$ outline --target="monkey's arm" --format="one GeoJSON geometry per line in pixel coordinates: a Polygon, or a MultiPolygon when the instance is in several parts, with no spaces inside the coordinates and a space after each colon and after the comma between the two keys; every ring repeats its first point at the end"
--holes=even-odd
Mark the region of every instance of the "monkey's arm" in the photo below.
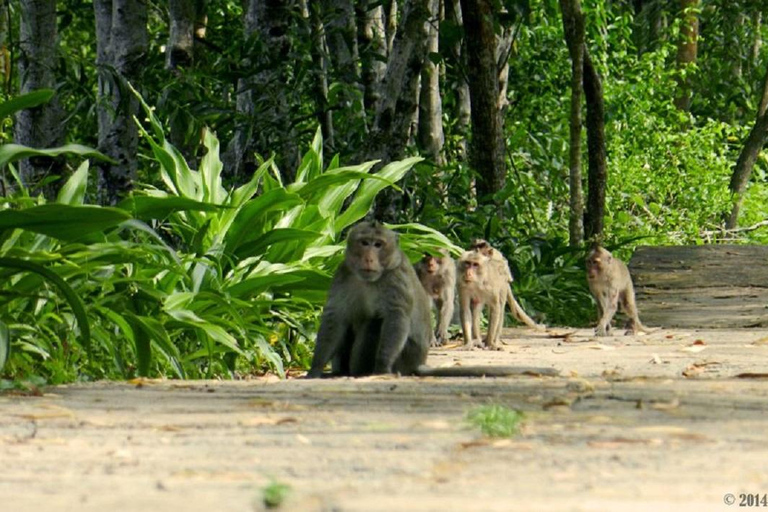
{"type": "Polygon", "coordinates": [[[417,375],[424,377],[508,377],[525,375],[532,376],[548,376],[555,377],[560,375],[560,371],[554,368],[540,367],[534,367],[494,366],[460,366],[433,368],[426,365],[418,366],[417,375]]]}

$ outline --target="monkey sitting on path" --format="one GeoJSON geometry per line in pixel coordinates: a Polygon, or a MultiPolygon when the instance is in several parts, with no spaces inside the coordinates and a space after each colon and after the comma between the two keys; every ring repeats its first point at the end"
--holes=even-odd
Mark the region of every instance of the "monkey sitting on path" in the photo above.
{"type": "Polygon", "coordinates": [[[426,376],[460,376],[469,377],[518,375],[528,373],[543,375],[558,375],[553,368],[475,367],[431,368],[424,365],[432,336],[429,299],[421,284],[413,267],[399,246],[397,234],[375,221],[358,223],[349,231],[344,260],[334,276],[318,331],[312,365],[306,377],[313,378],[322,377],[327,363],[331,362],[332,376],[358,376],[393,373],[426,376]]]}
{"type": "Polygon", "coordinates": [[[610,334],[612,320],[620,305],[629,318],[627,325],[627,335],[642,332],[648,333],[653,332],[641,323],[636,305],[633,285],[629,271],[626,265],[602,247],[595,246],[586,259],[587,278],[590,291],[597,302],[599,319],[596,329],[596,336],[606,336],[610,334]]]}

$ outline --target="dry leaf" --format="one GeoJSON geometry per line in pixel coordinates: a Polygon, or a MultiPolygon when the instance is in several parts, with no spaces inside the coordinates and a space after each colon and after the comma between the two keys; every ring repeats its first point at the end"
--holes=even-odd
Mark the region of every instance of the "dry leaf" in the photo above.
{"type": "Polygon", "coordinates": [[[762,373],[744,372],[746,373],[741,373],[736,375],[736,378],[745,379],[768,379],[768,373],[762,373]]]}
{"type": "Polygon", "coordinates": [[[652,356],[651,360],[649,362],[653,364],[662,364],[663,362],[658,354],[654,353],[652,356]]]}
{"type": "Polygon", "coordinates": [[[702,351],[706,349],[708,347],[701,345],[691,345],[693,346],[684,347],[679,350],[681,351],[691,353],[697,353],[702,351]]]}

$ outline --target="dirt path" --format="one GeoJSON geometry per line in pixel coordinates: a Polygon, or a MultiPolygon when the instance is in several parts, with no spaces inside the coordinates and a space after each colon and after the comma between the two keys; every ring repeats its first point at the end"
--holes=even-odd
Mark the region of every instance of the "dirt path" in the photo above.
{"type": "Polygon", "coordinates": [[[283,510],[482,510],[740,510],[740,493],[768,494],[768,380],[760,377],[768,373],[768,330],[718,331],[664,331],[640,337],[591,338],[586,329],[561,339],[522,330],[509,330],[505,352],[436,350],[429,356],[432,366],[488,363],[555,367],[562,376],[491,379],[368,378],[315,381],[263,379],[244,382],[192,382],[98,383],[50,388],[43,397],[0,396],[0,512],[91,511],[249,511],[262,509],[262,489],[273,480],[291,486],[283,510]],[[488,440],[463,420],[467,411],[491,402],[519,409],[526,413],[522,433],[513,439],[488,440]],[[735,495],[736,505],[723,504],[727,492],[735,495]]]}

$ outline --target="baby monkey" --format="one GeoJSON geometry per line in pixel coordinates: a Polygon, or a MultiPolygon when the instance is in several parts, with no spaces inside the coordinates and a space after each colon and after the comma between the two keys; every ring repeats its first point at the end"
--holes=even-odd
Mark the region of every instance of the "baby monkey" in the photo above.
{"type": "Polygon", "coordinates": [[[453,315],[454,309],[456,278],[456,264],[447,251],[441,250],[438,257],[428,253],[415,265],[415,269],[422,285],[437,311],[437,319],[435,331],[435,337],[432,341],[432,346],[442,346],[448,339],[448,329],[453,315]]]}
{"type": "Polygon", "coordinates": [[[597,302],[599,319],[596,329],[597,336],[610,336],[611,322],[620,305],[622,309],[629,317],[626,334],[634,335],[640,332],[652,332],[641,323],[636,305],[633,285],[629,271],[626,265],[602,247],[595,246],[586,259],[587,278],[590,291],[597,302]]]}

